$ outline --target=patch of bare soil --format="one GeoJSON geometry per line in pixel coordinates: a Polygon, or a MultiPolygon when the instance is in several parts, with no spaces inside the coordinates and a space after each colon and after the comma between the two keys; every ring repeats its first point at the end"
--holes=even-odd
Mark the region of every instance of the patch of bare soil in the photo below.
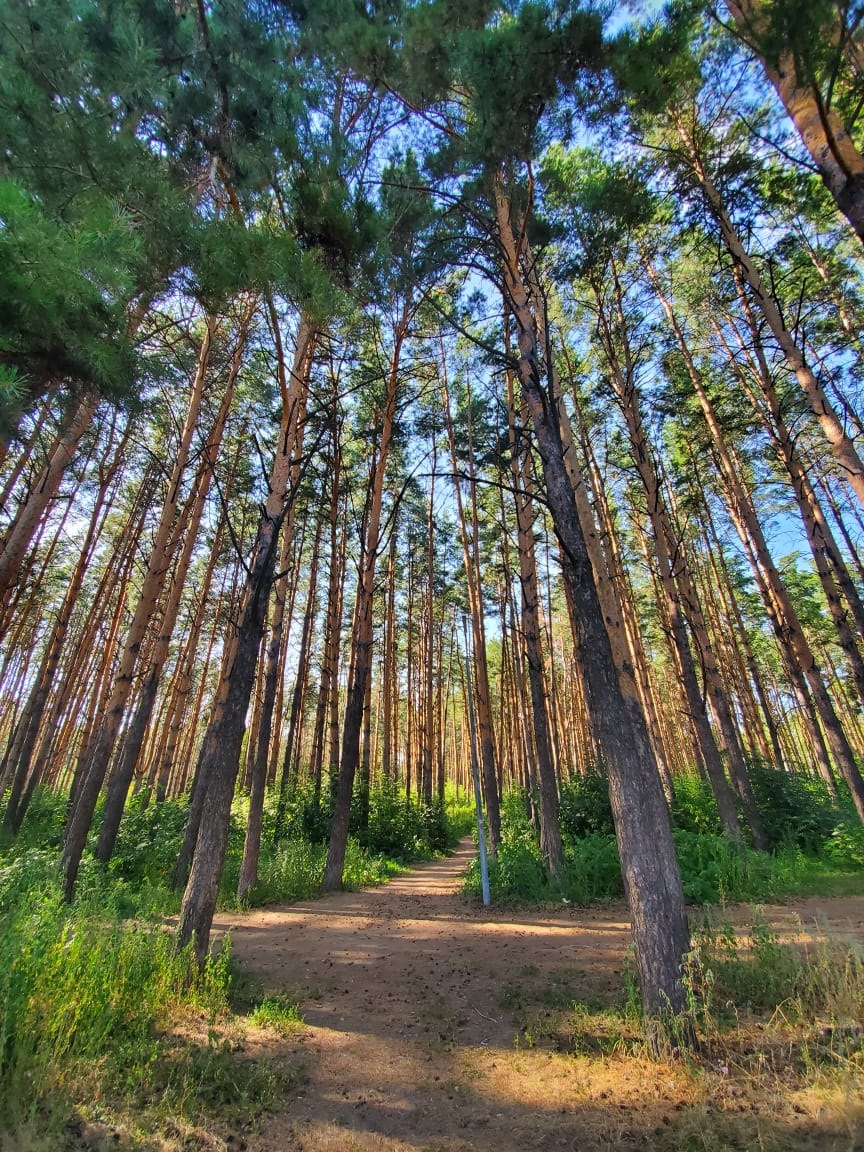
{"type": "MultiPolygon", "coordinates": [[[[606,1010],[622,1003],[630,933],[624,905],[585,910],[564,906],[550,910],[481,909],[465,900],[458,891],[473,850],[468,840],[448,859],[424,865],[380,888],[219,918],[218,930],[232,929],[234,958],[270,992],[297,998],[308,1028],[273,1044],[273,1057],[301,1058],[306,1076],[256,1133],[244,1136],[249,1152],[505,1152],[527,1150],[811,1149],[864,1152],[864,1119],[860,1067],[800,1070],[800,1053],[768,1028],[761,1034],[758,1076],[752,1059],[715,1053],[696,1060],[649,1061],[640,1052],[637,1029],[606,1010]]],[[[864,940],[864,899],[843,898],[766,909],[767,918],[791,936],[818,919],[832,931],[864,940]]]]}

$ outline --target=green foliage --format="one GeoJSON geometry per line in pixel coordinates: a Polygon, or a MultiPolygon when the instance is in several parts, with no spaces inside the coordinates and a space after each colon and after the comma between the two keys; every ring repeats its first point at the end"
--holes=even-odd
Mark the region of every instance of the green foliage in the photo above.
{"type": "Polygon", "coordinates": [[[695,773],[676,775],[674,782],[674,795],[670,809],[674,826],[683,831],[702,834],[720,834],[721,828],[716,800],[709,784],[695,773]]]}
{"type": "MultiPolygon", "coordinates": [[[[429,858],[451,849],[471,827],[472,809],[451,799],[444,807],[434,801],[430,806],[408,798],[398,785],[382,782],[370,790],[366,825],[359,785],[355,792],[350,825],[351,832],[342,880],[348,889],[383,883],[413,860],[429,858]]],[[[249,899],[253,905],[310,898],[318,893],[323,875],[332,811],[330,794],[322,793],[317,800],[311,785],[296,788],[281,803],[272,795],[265,806],[258,882],[249,899]]],[[[245,802],[239,799],[234,806],[226,862],[221,882],[220,899],[223,905],[233,904],[242,856],[245,822],[243,811],[245,802]]]]}
{"type": "Polygon", "coordinates": [[[611,257],[633,231],[645,226],[655,218],[658,208],[648,186],[645,173],[634,163],[610,162],[588,148],[566,149],[554,144],[545,154],[541,176],[546,190],[545,205],[554,238],[558,241],[557,271],[561,278],[601,276],[611,257]]]}
{"type": "Polygon", "coordinates": [[[636,30],[626,29],[611,45],[610,64],[619,91],[628,95],[639,109],[649,114],[658,114],[698,82],[699,70],[692,49],[695,21],[703,7],[702,0],[676,0],[666,6],[665,19],[655,20],[636,30]]]}
{"type": "Polygon", "coordinates": [[[516,16],[499,18],[495,26],[477,30],[463,38],[459,55],[459,80],[471,90],[471,119],[468,134],[471,149],[486,165],[503,158],[530,159],[538,152],[537,127],[545,107],[554,101],[561,84],[572,86],[581,70],[598,67],[602,49],[602,24],[598,13],[578,9],[556,23],[546,6],[537,2],[520,5],[516,16]]]}
{"type": "Polygon", "coordinates": [[[191,951],[177,952],[172,937],[155,925],[124,925],[103,890],[97,902],[80,899],[71,908],[62,904],[56,867],[49,872],[45,855],[30,849],[0,870],[0,1125],[10,1129],[32,1117],[38,1109],[65,1114],[65,1100],[74,1093],[75,1081],[96,1062],[105,1076],[128,1085],[145,1085],[160,1054],[159,1027],[184,1006],[214,1016],[227,1011],[228,949],[198,972],[191,951]]]}
{"type": "Polygon", "coordinates": [[[815,854],[819,852],[826,839],[830,837],[842,814],[835,806],[823,782],[803,773],[789,773],[753,764],[750,769],[750,779],[771,847],[790,842],[799,845],[804,851],[815,854]]]}
{"type": "MultiPolygon", "coordinates": [[[[673,805],[674,837],[685,897],[689,904],[772,901],[812,893],[848,893],[864,891],[864,827],[828,804],[822,786],[811,779],[759,768],[753,780],[763,773],[769,778],[762,793],[765,825],[785,824],[787,832],[769,854],[756,851],[721,834],[711,791],[696,775],[678,777],[673,805]],[[771,807],[771,797],[777,795],[777,808],[771,807]]],[[[569,901],[582,906],[623,895],[623,884],[604,778],[588,774],[562,786],[560,803],[565,860],[558,880],[553,884],[540,854],[538,833],[530,821],[528,800],[524,791],[514,791],[502,798],[502,839],[497,858],[490,861],[490,882],[495,899],[506,901],[569,901]]],[[[473,896],[481,894],[479,864],[475,859],[468,872],[465,889],[473,896]]]]}
{"type": "Polygon", "coordinates": [[[369,799],[369,815],[367,828],[357,828],[358,841],[372,853],[384,855],[405,862],[446,852],[453,842],[448,825],[445,807],[436,800],[428,804],[414,800],[408,801],[399,787],[386,782],[371,791],[369,799]]]}
{"type": "Polygon", "coordinates": [[[811,1019],[822,1014],[841,1026],[861,1018],[864,1008],[864,957],[859,946],[851,946],[836,940],[811,940],[804,946],[783,942],[761,917],[755,917],[747,933],[739,933],[728,922],[720,927],[708,923],[694,935],[693,950],[687,958],[686,979],[695,1015],[707,1034],[724,1021],[738,1021],[742,1012],[782,1010],[787,1021],[811,1019]]]}
{"type": "Polygon", "coordinates": [[[573,776],[560,787],[560,815],[562,835],[572,841],[594,833],[614,834],[614,829],[607,779],[598,773],[587,773],[580,776],[573,776]]]}
{"type": "MultiPolygon", "coordinates": [[[[364,801],[360,781],[354,789],[349,830],[369,853],[383,855],[402,862],[431,857],[451,849],[471,827],[473,810],[467,801],[458,803],[452,797],[443,805],[436,799],[429,804],[414,797],[407,797],[401,785],[384,780],[373,786],[364,801]]],[[[316,798],[313,788],[307,784],[296,788],[285,798],[280,810],[279,804],[270,805],[265,811],[263,840],[304,839],[319,844],[328,841],[332,814],[332,797],[324,792],[316,798]]]]}
{"type": "MultiPolygon", "coordinates": [[[[615,837],[603,831],[588,830],[582,837],[565,838],[563,867],[556,883],[552,881],[540,853],[538,836],[529,819],[527,797],[523,791],[515,790],[502,797],[502,840],[496,857],[489,860],[490,885],[495,898],[500,900],[538,902],[563,900],[583,906],[605,899],[616,898],[624,892],[615,837]]],[[[597,801],[600,790],[596,783],[599,777],[586,777],[582,780],[593,780],[582,793],[577,785],[573,796],[588,799],[584,809],[590,817],[603,809],[597,801]]],[[[467,874],[466,889],[471,895],[478,896],[481,890],[479,862],[474,859],[467,874]]]]}
{"type": "Polygon", "coordinates": [[[130,218],[107,206],[94,207],[86,217],[73,223],[52,221],[33,197],[12,181],[0,179],[0,263],[5,271],[0,284],[0,361],[7,375],[2,398],[10,407],[5,422],[12,424],[25,387],[38,395],[51,379],[69,377],[113,397],[129,391],[135,372],[135,358],[126,335],[126,303],[133,287],[129,269],[136,263],[138,243],[130,218]]]}
{"type": "Polygon", "coordinates": [[[304,1025],[304,1021],[300,1014],[298,1005],[284,996],[278,994],[266,998],[257,1004],[250,1015],[251,1021],[261,1027],[266,1027],[278,1032],[283,1035],[288,1035],[304,1025]]]}
{"type": "MultiPolygon", "coordinates": [[[[178,799],[157,804],[143,791],[131,798],[123,815],[114,854],[107,870],[86,855],[82,861],[78,885],[79,897],[98,906],[102,901],[123,917],[154,916],[176,911],[180,897],[169,888],[168,878],[182,842],[187,814],[187,802],[178,799]]],[[[449,795],[446,805],[410,802],[396,785],[383,784],[371,789],[368,827],[359,829],[360,805],[355,801],[344,879],[348,889],[383,883],[412,860],[434,857],[453,847],[473,826],[473,807],[449,795]]],[[[317,805],[312,789],[303,787],[287,798],[277,837],[278,799],[271,795],[265,807],[258,884],[251,895],[253,905],[310,898],[317,894],[323,874],[331,812],[323,796],[317,805]]],[[[66,810],[66,798],[41,788],[35,794],[19,837],[0,846],[8,891],[14,891],[15,877],[28,889],[39,877],[48,888],[55,884],[57,852],[66,810]]],[[[226,859],[220,886],[220,906],[234,906],[245,837],[247,800],[239,797],[232,810],[226,859]]],[[[100,815],[97,810],[93,835],[98,831],[100,815]]]]}
{"type": "Polygon", "coordinates": [[[184,800],[167,800],[159,804],[150,799],[146,791],[141,791],[130,799],[124,811],[110,865],[110,872],[134,887],[140,887],[145,884],[156,886],[164,882],[166,862],[176,859],[182,844],[188,808],[184,800]]]}
{"type": "Polygon", "coordinates": [[[836,825],[825,843],[823,851],[826,859],[839,868],[850,869],[864,869],[864,825],[857,821],[845,821],[836,825]]]}
{"type": "Polygon", "coordinates": [[[723,835],[694,832],[683,829],[677,829],[673,832],[686,901],[697,904],[720,903],[729,900],[763,900],[776,898],[783,889],[782,874],[794,866],[790,860],[781,868],[778,860],[763,853],[757,853],[723,835]]]}
{"type": "Polygon", "coordinates": [[[618,898],[623,895],[623,883],[617,845],[615,838],[598,832],[574,842],[565,852],[565,867],[560,884],[562,896],[576,905],[586,906],[599,901],[618,898]]]}

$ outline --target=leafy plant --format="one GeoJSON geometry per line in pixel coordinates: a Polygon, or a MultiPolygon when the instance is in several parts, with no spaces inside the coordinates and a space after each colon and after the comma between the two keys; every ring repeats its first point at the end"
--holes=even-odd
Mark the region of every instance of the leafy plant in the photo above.
{"type": "Polygon", "coordinates": [[[282,995],[273,995],[262,1000],[253,1010],[250,1015],[250,1020],[256,1025],[273,1029],[283,1035],[288,1035],[304,1025],[304,1021],[299,1011],[299,1005],[282,995]]]}

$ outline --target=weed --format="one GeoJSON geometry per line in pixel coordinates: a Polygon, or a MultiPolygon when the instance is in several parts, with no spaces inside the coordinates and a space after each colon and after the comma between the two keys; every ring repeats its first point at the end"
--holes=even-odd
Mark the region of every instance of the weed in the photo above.
{"type": "Polygon", "coordinates": [[[283,995],[277,994],[266,998],[256,1005],[250,1015],[250,1020],[259,1027],[269,1028],[284,1036],[289,1035],[303,1028],[305,1024],[299,1010],[299,1005],[283,995]]]}

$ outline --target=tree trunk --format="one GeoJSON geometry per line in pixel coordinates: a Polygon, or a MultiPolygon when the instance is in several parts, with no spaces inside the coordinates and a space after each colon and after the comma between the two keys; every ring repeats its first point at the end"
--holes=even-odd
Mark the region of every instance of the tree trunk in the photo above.
{"type": "MultiPolygon", "coordinates": [[[[488,668],[486,650],[482,585],[479,570],[478,543],[476,533],[472,542],[469,537],[452,421],[446,363],[442,346],[442,384],[443,409],[450,451],[471,618],[475,670],[476,692],[475,704],[480,750],[483,792],[485,802],[491,855],[496,855],[501,836],[499,797],[493,733],[488,668]]],[[[474,520],[476,528],[476,492],[473,482],[470,489],[474,520]]],[[[471,473],[473,478],[473,455],[472,451],[471,473]]]]}
{"type": "Polygon", "coordinates": [[[864,821],[864,784],[849,743],[834,709],[812,650],[805,636],[796,611],[770,553],[749,494],[745,488],[697,369],[693,363],[690,376],[711,437],[715,457],[726,493],[729,510],[737,531],[751,559],[756,577],[763,591],[778,641],[789,653],[806,678],[813,696],[831,753],[850,790],[860,818],[864,821]]]}
{"type": "MultiPolygon", "coordinates": [[[[699,686],[679,590],[679,569],[684,566],[683,541],[676,537],[664,496],[653,450],[645,430],[617,277],[613,270],[617,308],[617,323],[613,334],[600,284],[593,284],[598,313],[600,333],[613,386],[627,426],[633,459],[645,491],[660,584],[690,716],[695,728],[701,754],[716,801],[723,830],[734,840],[741,840],[734,798],[726,778],[722,761],[709,721],[703,694],[699,686]],[[616,343],[622,349],[620,362],[616,343]]],[[[755,835],[762,833],[757,814],[755,835]]]]}
{"type": "Polygon", "coordinates": [[[0,605],[5,606],[19,576],[21,565],[47,507],[58,491],[62,479],[77,450],[80,441],[92,422],[99,400],[99,396],[89,391],[79,398],[71,422],[57,444],[48,463],[10,526],[0,549],[0,605]]]}
{"type": "Polygon", "coordinates": [[[110,782],[95,857],[106,864],[112,854],[129,788],[138,765],[145,734],[150,721],[165,662],[167,658],[205,505],[233,398],[234,387],[242,366],[248,330],[254,310],[254,302],[250,302],[240,323],[231,365],[219,410],[202,452],[202,457],[189,498],[188,522],[184,524],[182,516],[166,547],[168,556],[175,551],[179,537],[184,539],[183,547],[174,567],[173,575],[157,641],[148,663],[136,709],[126,732],[120,763],[110,782]]]}
{"type": "MultiPolygon", "coordinates": [[[[111,459],[99,466],[99,488],[94,500],[86,534],[46,648],[39,673],[19,724],[22,730],[14,755],[9,758],[6,770],[11,781],[11,790],[3,822],[14,832],[18,831],[26,806],[19,807],[25,791],[33,791],[27,784],[45,711],[61,661],[70,626],[72,614],[79,597],[87,570],[110,508],[109,490],[114,482],[131,434],[129,425],[115,448],[111,459]]],[[[40,776],[36,775],[31,784],[38,783],[40,776]]],[[[0,779],[0,795],[4,790],[4,784],[0,779]]]]}
{"type": "Polygon", "coordinates": [[[540,818],[541,850],[552,878],[557,880],[563,863],[557,779],[553,762],[543,670],[538,603],[539,599],[534,540],[533,511],[531,496],[530,451],[526,436],[520,445],[517,429],[513,374],[507,372],[508,427],[511,470],[518,531],[519,575],[521,591],[521,627],[528,673],[540,795],[540,818]]]}
{"type": "Polygon", "coordinates": [[[562,574],[569,587],[577,628],[576,640],[583,658],[587,702],[593,728],[607,762],[612,807],[636,947],[636,959],[644,1009],[650,1016],[682,1012],[687,1004],[681,978],[683,959],[689,948],[689,933],[667,807],[638,700],[623,695],[615,665],[567,472],[554,399],[545,391],[541,379],[536,327],[520,267],[519,246],[513,231],[510,202],[499,183],[495,203],[505,294],[516,325],[519,351],[518,370],[523,393],[532,418],[544,472],[548,502],[562,551],[562,574]]]}
{"type": "Polygon", "coordinates": [[[843,423],[796,342],[792,332],[786,325],[775,299],[743,244],[726,209],[721,196],[691,144],[686,132],[682,130],[682,136],[690,152],[690,162],[717,223],[727,250],[752,291],[756,306],[784,355],[788,366],[797,379],[839,465],[841,473],[864,505],[864,467],[853,442],[846,432],[843,423]]]}
{"type": "MultiPolygon", "coordinates": [[[[771,38],[770,4],[763,0],[727,0],[727,6],[742,37],[761,59],[765,72],[797,130],[826,187],[860,239],[864,242],[864,158],[856,146],[852,135],[845,127],[836,111],[825,100],[816,82],[808,78],[795,52],[790,48],[773,49],[770,60],[764,48],[765,38],[771,38]]],[[[818,51],[815,43],[810,50],[818,51]]],[[[826,39],[831,30],[825,29],[826,39]]]]}
{"type": "Polygon", "coordinates": [[[62,862],[65,897],[71,901],[79,866],[98,799],[133,686],[143,641],[156,609],[170,565],[170,549],[175,520],[179,504],[180,489],[201,407],[216,322],[211,318],[207,318],[199,352],[198,362],[186,414],[141,591],[129,628],[120,665],[105,714],[100,724],[89,767],[75,811],[66,829],[62,862]]]}
{"type": "MultiPolygon", "coordinates": [[[[746,374],[739,370],[739,378],[765,428],[780,461],[789,475],[794,495],[840,646],[847,660],[857,692],[860,705],[864,706],[864,663],[849,621],[849,610],[853,603],[860,618],[856,620],[859,637],[864,633],[864,613],[856,590],[852,586],[803,462],[798,452],[794,435],[787,425],[765,358],[758,340],[758,330],[749,314],[748,319],[757,362],[756,377],[768,410],[760,403],[746,374]],[[840,570],[845,574],[847,595],[845,608],[837,581],[838,561],[840,570]]],[[[739,335],[742,351],[748,350],[739,335]]]]}
{"type": "Polygon", "coordinates": [[[394,344],[387,381],[380,438],[373,459],[367,499],[368,514],[363,525],[357,594],[354,617],[353,671],[350,677],[343,726],[342,746],[327,859],[322,884],[323,892],[341,889],[354,780],[359,761],[361,734],[368,678],[371,674],[372,652],[374,583],[379,551],[385,475],[394,428],[399,387],[399,368],[402,349],[406,337],[411,310],[407,301],[394,328],[394,344]]]}
{"type": "Polygon", "coordinates": [[[231,806],[239,765],[245,722],[250,700],[276,558],[279,532],[290,500],[297,497],[291,483],[299,453],[308,393],[308,383],[316,333],[305,317],[300,318],[291,380],[284,397],[278,444],[269,481],[269,491],[261,512],[236,628],[236,645],[232,662],[224,671],[202,748],[198,767],[199,787],[206,791],[190,874],[183,897],[178,930],[178,944],[181,948],[193,940],[199,963],[205,958],[227,845],[231,806]]]}

